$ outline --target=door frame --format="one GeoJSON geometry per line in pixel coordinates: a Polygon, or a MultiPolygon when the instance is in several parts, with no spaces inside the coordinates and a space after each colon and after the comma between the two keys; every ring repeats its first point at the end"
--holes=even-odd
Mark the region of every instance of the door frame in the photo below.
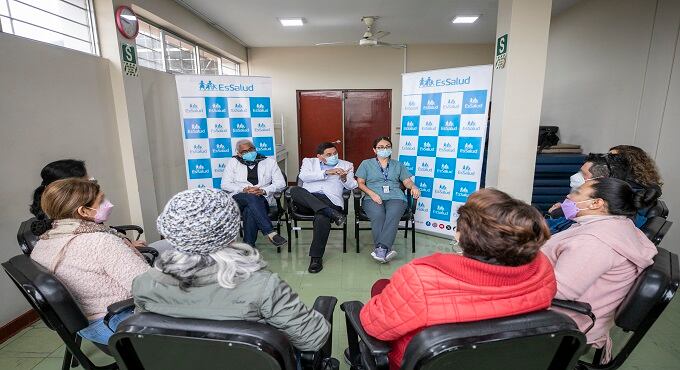
{"type": "Polygon", "coordinates": [[[366,92],[377,91],[381,92],[386,91],[388,92],[388,105],[390,121],[390,138],[392,133],[392,89],[298,89],[296,92],[296,105],[298,141],[297,145],[298,149],[299,164],[300,166],[303,158],[300,158],[301,148],[301,137],[302,137],[300,129],[300,94],[305,92],[326,91],[341,92],[342,106],[342,135],[343,157],[345,154],[345,106],[346,92],[366,92]]]}

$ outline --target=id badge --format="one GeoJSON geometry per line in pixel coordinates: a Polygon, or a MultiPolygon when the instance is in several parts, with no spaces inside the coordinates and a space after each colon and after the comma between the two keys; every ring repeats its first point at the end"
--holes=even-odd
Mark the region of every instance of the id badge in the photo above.
{"type": "Polygon", "coordinates": [[[383,193],[386,194],[390,193],[390,187],[387,185],[383,185],[382,187],[383,189],[383,193]]]}

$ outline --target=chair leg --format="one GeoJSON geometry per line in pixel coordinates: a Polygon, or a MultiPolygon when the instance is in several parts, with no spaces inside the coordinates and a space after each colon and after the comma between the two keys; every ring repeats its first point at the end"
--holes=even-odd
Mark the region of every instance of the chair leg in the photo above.
{"type": "Polygon", "coordinates": [[[347,251],[347,222],[345,222],[343,226],[343,231],[342,229],[343,235],[343,253],[346,253],[347,251]]]}
{"type": "Polygon", "coordinates": [[[291,243],[292,245],[291,234],[292,226],[290,222],[290,218],[288,218],[286,219],[287,239],[287,244],[288,252],[290,253],[292,249],[291,243]]]}
{"type": "Polygon", "coordinates": [[[411,233],[412,249],[412,253],[415,253],[415,235],[416,237],[415,230],[415,223],[414,219],[411,223],[411,233]]]}
{"type": "MultiPolygon", "coordinates": [[[[77,358],[74,356],[72,356],[71,367],[74,368],[79,366],[79,362],[77,358]]],[[[75,336],[75,342],[79,348],[82,344],[82,337],[80,337],[77,333],[75,336]]]]}
{"type": "Polygon", "coordinates": [[[405,225],[405,229],[404,238],[407,238],[408,234],[409,225],[409,221],[407,218],[405,225]]]}
{"type": "Polygon", "coordinates": [[[65,349],[65,351],[62,366],[62,370],[69,370],[71,369],[71,365],[72,359],[75,360],[71,354],[68,348],[65,349]]]}
{"type": "Polygon", "coordinates": [[[299,233],[297,229],[298,227],[298,221],[296,220],[294,220],[294,225],[296,229],[295,232],[295,238],[297,239],[299,237],[299,233]]]}
{"type": "Polygon", "coordinates": [[[359,240],[359,221],[355,221],[355,230],[356,248],[356,253],[360,253],[359,240]]]}

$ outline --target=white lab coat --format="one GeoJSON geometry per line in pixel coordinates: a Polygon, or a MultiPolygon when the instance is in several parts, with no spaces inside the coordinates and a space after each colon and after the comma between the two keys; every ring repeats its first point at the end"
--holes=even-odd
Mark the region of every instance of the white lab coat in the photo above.
{"type": "Polygon", "coordinates": [[[354,176],[353,163],[341,159],[335,167],[340,168],[348,172],[346,182],[342,182],[339,175],[326,175],[324,170],[321,169],[321,161],[316,157],[312,158],[307,158],[303,159],[302,166],[299,174],[299,178],[303,183],[303,188],[307,190],[311,193],[323,193],[337,206],[344,208],[344,204],[342,194],[344,189],[352,190],[358,186],[357,182],[354,176]]]}
{"type": "MultiPolygon", "coordinates": [[[[274,204],[273,193],[280,192],[286,187],[286,183],[281,171],[274,157],[268,157],[258,163],[258,183],[256,186],[265,191],[265,196],[271,206],[274,204]]],[[[248,171],[247,166],[241,163],[235,158],[231,158],[226,163],[224,172],[222,177],[221,188],[232,195],[242,192],[245,187],[254,186],[247,179],[248,171]]]]}

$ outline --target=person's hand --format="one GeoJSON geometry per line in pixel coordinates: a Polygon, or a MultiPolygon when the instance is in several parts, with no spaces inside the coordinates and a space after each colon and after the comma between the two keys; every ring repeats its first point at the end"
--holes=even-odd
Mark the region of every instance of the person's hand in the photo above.
{"type": "Polygon", "coordinates": [[[344,173],[340,175],[340,179],[342,182],[346,182],[347,180],[347,172],[344,172],[344,173]]]}
{"type": "Polygon", "coordinates": [[[343,173],[342,169],[337,168],[334,168],[326,170],[326,175],[341,175],[342,171],[343,173]]]}
{"type": "Polygon", "coordinates": [[[263,196],[265,195],[265,191],[263,189],[255,187],[255,189],[253,193],[253,194],[263,196]]]}
{"type": "Polygon", "coordinates": [[[415,199],[418,199],[420,196],[420,190],[418,188],[414,187],[411,190],[412,197],[415,199]]]}
{"type": "Polygon", "coordinates": [[[370,193],[370,198],[377,204],[382,204],[382,200],[379,195],[375,194],[377,193],[372,193],[371,195],[370,193]]]}
{"type": "Polygon", "coordinates": [[[255,187],[249,186],[245,187],[242,191],[242,192],[247,194],[251,194],[254,188],[255,187]]]}
{"type": "Polygon", "coordinates": [[[125,243],[129,246],[136,248],[139,248],[147,246],[147,242],[143,240],[139,240],[131,241],[128,239],[124,239],[125,243]]]}
{"type": "Polygon", "coordinates": [[[559,208],[561,208],[561,203],[555,203],[548,211],[548,213],[550,213],[559,208]]]}

